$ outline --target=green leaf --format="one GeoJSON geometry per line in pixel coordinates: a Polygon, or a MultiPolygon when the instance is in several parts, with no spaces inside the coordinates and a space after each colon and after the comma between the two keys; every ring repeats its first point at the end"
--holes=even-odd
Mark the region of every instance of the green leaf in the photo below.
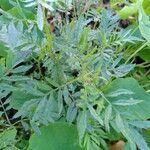
{"type": "Polygon", "coordinates": [[[142,5],[144,10],[147,15],[150,15],[150,0],[143,0],[143,1],[142,5]]]}
{"type": "Polygon", "coordinates": [[[129,5],[131,6],[126,6],[118,12],[119,16],[123,19],[127,19],[128,17],[133,15],[137,13],[138,11],[137,4],[135,3],[133,4],[129,5]]]}
{"type": "Polygon", "coordinates": [[[25,65],[27,66],[23,65],[21,66],[20,66],[12,70],[12,73],[24,73],[30,69],[31,69],[32,65],[27,65],[29,66],[25,65]]]}
{"type": "Polygon", "coordinates": [[[15,141],[15,139],[17,132],[15,128],[10,128],[5,130],[1,133],[0,134],[0,149],[8,148],[9,146],[14,145],[15,141]]]}
{"type": "Polygon", "coordinates": [[[67,121],[71,123],[75,120],[77,113],[77,107],[72,103],[73,104],[69,105],[67,112],[67,116],[66,117],[67,121]]]}
{"type": "Polygon", "coordinates": [[[7,12],[14,17],[21,20],[21,19],[25,19],[24,17],[26,17],[26,19],[32,20],[35,20],[35,15],[29,10],[23,8],[21,9],[17,7],[14,7],[8,11],[7,12]]]}
{"type": "Polygon", "coordinates": [[[4,77],[3,79],[7,81],[25,81],[31,79],[29,77],[25,76],[20,76],[15,75],[8,77],[4,77]]]}
{"type": "Polygon", "coordinates": [[[108,97],[108,100],[112,103],[114,103],[121,99],[125,99],[128,100],[131,98],[137,100],[138,100],[141,102],[139,104],[133,105],[128,106],[127,108],[123,106],[115,106],[115,107],[122,115],[130,120],[134,119],[135,120],[139,119],[142,120],[146,120],[150,118],[150,100],[150,96],[138,83],[135,79],[131,78],[121,78],[113,81],[110,85],[107,90],[107,94],[112,93],[120,89],[125,89],[130,91],[134,93],[135,94],[123,95],[119,95],[116,97],[108,97]],[[142,100],[142,102],[140,101],[142,100]]]}
{"type": "Polygon", "coordinates": [[[142,135],[147,143],[150,148],[150,135],[149,137],[150,133],[150,130],[149,129],[147,130],[142,130],[142,135]]]}
{"type": "Polygon", "coordinates": [[[140,133],[135,129],[131,129],[131,136],[133,140],[137,145],[140,150],[150,150],[150,149],[147,144],[146,142],[140,133]]]}
{"type": "Polygon", "coordinates": [[[20,109],[25,102],[30,100],[36,97],[32,95],[25,92],[26,91],[18,90],[14,90],[10,98],[11,100],[10,99],[10,104],[13,108],[18,110],[19,109],[20,109]]]}
{"type": "Polygon", "coordinates": [[[60,115],[63,109],[63,98],[62,91],[60,89],[58,92],[58,103],[59,113],[60,115]]]}
{"type": "Polygon", "coordinates": [[[58,122],[60,123],[55,123],[51,124],[48,126],[42,127],[40,128],[41,134],[42,135],[38,135],[34,134],[32,135],[29,141],[29,145],[28,150],[63,150],[81,150],[81,149],[78,143],[79,143],[78,138],[77,130],[75,126],[74,125],[70,125],[66,123],[64,123],[58,122]]]}
{"type": "Polygon", "coordinates": [[[65,101],[67,105],[71,104],[71,100],[69,94],[69,92],[67,86],[65,86],[63,90],[64,101],[65,101]]]}
{"type": "Polygon", "coordinates": [[[144,100],[138,100],[131,98],[129,99],[124,99],[118,100],[112,104],[115,104],[113,105],[124,106],[135,105],[142,102],[144,100]]]}
{"type": "Polygon", "coordinates": [[[9,0],[1,0],[0,4],[0,8],[1,8],[6,11],[12,8],[13,7],[9,2],[9,0]]]}
{"type": "Polygon", "coordinates": [[[126,89],[119,89],[115,91],[113,91],[113,92],[108,94],[107,97],[116,97],[120,95],[126,95],[135,94],[133,92],[126,89]]]}
{"type": "Polygon", "coordinates": [[[120,131],[129,142],[130,144],[131,150],[135,150],[135,146],[136,148],[135,144],[134,144],[129,131],[128,127],[126,127],[126,126],[123,121],[123,120],[120,115],[121,114],[117,113],[115,120],[117,126],[120,131]]]}
{"type": "Polygon", "coordinates": [[[109,122],[111,118],[112,112],[112,106],[109,104],[106,109],[105,111],[104,122],[105,127],[107,131],[110,131],[109,122]]]}
{"type": "Polygon", "coordinates": [[[150,121],[130,121],[129,123],[134,126],[142,129],[146,129],[150,128],[150,121]]]}
{"type": "Polygon", "coordinates": [[[80,142],[84,136],[86,130],[87,124],[87,112],[85,111],[81,111],[78,116],[77,121],[77,126],[80,142]]]}
{"type": "Polygon", "coordinates": [[[127,64],[129,65],[124,64],[122,65],[121,65],[118,67],[114,69],[115,76],[118,77],[122,77],[128,74],[130,71],[134,69],[135,65],[133,64],[127,64]]]}
{"type": "Polygon", "coordinates": [[[5,67],[4,66],[0,64],[0,68],[1,72],[0,73],[0,77],[2,77],[4,75],[5,71],[5,67]]]}
{"type": "Polygon", "coordinates": [[[54,11],[54,9],[50,4],[48,5],[47,3],[40,1],[38,2],[44,7],[50,11],[54,11]]]}
{"type": "Polygon", "coordinates": [[[104,125],[102,118],[101,120],[100,114],[99,116],[91,105],[88,105],[88,108],[92,116],[95,120],[99,122],[99,124],[103,126],[103,123],[104,125]]]}
{"type": "Polygon", "coordinates": [[[33,99],[29,101],[26,101],[16,114],[13,116],[13,118],[24,117],[28,116],[29,114],[32,115],[30,114],[32,109],[33,112],[34,110],[37,106],[40,100],[38,99],[33,99]]]}
{"type": "Polygon", "coordinates": [[[139,23],[139,28],[142,35],[149,43],[150,41],[150,23],[149,16],[146,15],[143,9],[142,4],[143,0],[138,0],[138,5],[139,9],[138,7],[139,13],[139,15],[138,19],[139,23]]]}
{"type": "Polygon", "coordinates": [[[0,43],[0,56],[5,57],[6,59],[8,49],[1,41],[0,43]]]}
{"type": "Polygon", "coordinates": [[[42,31],[43,30],[44,22],[44,16],[42,7],[39,3],[38,5],[37,12],[37,22],[38,28],[42,31]]]}
{"type": "Polygon", "coordinates": [[[138,55],[139,57],[140,55],[140,59],[141,58],[145,61],[150,61],[150,48],[145,48],[139,52],[138,55]]]}

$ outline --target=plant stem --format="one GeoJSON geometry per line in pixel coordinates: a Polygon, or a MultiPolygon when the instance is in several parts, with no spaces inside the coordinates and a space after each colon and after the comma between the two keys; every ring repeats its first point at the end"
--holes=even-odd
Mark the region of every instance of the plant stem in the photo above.
{"type": "Polygon", "coordinates": [[[7,121],[10,126],[12,125],[10,121],[6,111],[4,107],[3,103],[0,98],[0,103],[5,115],[7,121]]]}
{"type": "Polygon", "coordinates": [[[27,26],[28,26],[27,19],[22,9],[18,0],[16,0],[18,7],[19,8],[21,13],[22,13],[22,17],[23,17],[27,26]]]}
{"type": "Polygon", "coordinates": [[[51,59],[56,63],[56,59],[55,55],[52,50],[52,37],[50,29],[50,26],[48,25],[46,15],[44,15],[44,27],[46,35],[47,41],[47,46],[46,44],[48,52],[48,53],[51,59]]]}
{"type": "Polygon", "coordinates": [[[145,43],[139,48],[129,57],[125,63],[126,65],[130,60],[132,58],[140,51],[149,43],[147,42],[145,43]]]}

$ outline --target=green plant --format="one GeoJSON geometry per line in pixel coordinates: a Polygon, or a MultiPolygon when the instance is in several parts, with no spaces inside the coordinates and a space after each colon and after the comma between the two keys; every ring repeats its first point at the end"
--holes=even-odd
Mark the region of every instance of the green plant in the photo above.
{"type": "MultiPolygon", "coordinates": [[[[123,140],[129,145],[131,150],[135,150],[136,146],[142,150],[148,150],[149,148],[143,136],[143,129],[150,128],[150,122],[146,120],[150,119],[149,98],[149,94],[140,86],[136,80],[132,78],[133,70],[136,65],[128,62],[144,47],[148,47],[149,40],[145,34],[145,24],[143,28],[142,22],[150,23],[141,8],[141,12],[142,18],[139,17],[139,25],[141,36],[134,35],[133,29],[124,29],[119,26],[119,17],[109,10],[104,10],[93,19],[93,15],[88,16],[88,12],[75,17],[70,21],[67,11],[69,12],[72,1],[68,1],[69,4],[62,1],[35,1],[33,0],[15,1],[10,0],[11,4],[15,7],[8,11],[0,9],[1,14],[0,18],[1,22],[0,29],[0,91],[0,103],[1,111],[0,116],[2,120],[0,125],[4,131],[1,133],[10,135],[10,144],[12,148],[25,149],[33,149],[38,150],[38,148],[45,149],[52,149],[50,145],[43,144],[52,136],[47,132],[56,132],[59,140],[70,137],[73,137],[70,144],[68,140],[69,145],[76,143],[74,149],[84,149],[91,150],[108,149],[110,142],[118,139],[123,140]],[[46,21],[52,13],[57,19],[57,10],[65,14],[65,18],[56,21],[56,32],[51,32],[51,25],[46,21]],[[124,56],[126,47],[137,47],[140,43],[140,48],[135,51],[127,60],[124,56]],[[22,131],[30,131],[32,135],[28,142],[24,144],[26,137],[22,131]],[[17,128],[22,128],[21,132],[16,135],[17,128]],[[60,131],[65,130],[66,135],[60,131]],[[117,137],[112,137],[112,132],[117,137]],[[91,22],[94,21],[94,26],[91,22]]],[[[62,145],[62,149],[73,149],[66,145],[62,145]]],[[[53,142],[55,149],[58,149],[57,144],[53,142]]],[[[5,136],[0,135],[0,139],[5,139],[5,136]]],[[[65,144],[66,140],[61,142],[65,144]]],[[[146,27],[148,31],[150,27],[146,27]]]]}

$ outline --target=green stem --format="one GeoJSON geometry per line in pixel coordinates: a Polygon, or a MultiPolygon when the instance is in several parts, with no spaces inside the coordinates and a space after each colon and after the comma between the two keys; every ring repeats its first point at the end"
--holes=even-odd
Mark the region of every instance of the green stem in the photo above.
{"type": "Polygon", "coordinates": [[[6,111],[4,107],[3,103],[0,99],[0,103],[5,115],[7,121],[10,126],[12,125],[10,121],[6,111]]]}
{"type": "Polygon", "coordinates": [[[44,29],[46,34],[47,42],[46,46],[48,51],[48,53],[51,59],[56,63],[57,62],[56,59],[55,55],[52,50],[52,44],[53,46],[52,39],[53,41],[50,29],[50,25],[48,25],[46,16],[44,14],[44,29]]]}
{"type": "Polygon", "coordinates": [[[131,59],[132,58],[140,51],[149,43],[147,42],[145,43],[139,48],[129,57],[125,63],[126,65],[131,59]]]}
{"type": "Polygon", "coordinates": [[[16,0],[18,7],[20,10],[22,16],[25,21],[25,22],[28,27],[27,19],[20,5],[19,0],[16,0]]]}

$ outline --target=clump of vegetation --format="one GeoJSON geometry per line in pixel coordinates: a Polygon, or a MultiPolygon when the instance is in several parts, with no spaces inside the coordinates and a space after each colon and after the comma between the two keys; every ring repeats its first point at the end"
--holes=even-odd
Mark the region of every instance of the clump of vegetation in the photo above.
{"type": "Polygon", "coordinates": [[[96,0],[81,1],[63,0],[1,0],[0,5],[0,88],[0,149],[5,150],[102,150],[113,149],[134,150],[138,149],[145,150],[150,150],[150,137],[149,133],[150,123],[150,97],[149,93],[150,87],[150,74],[149,64],[150,60],[149,56],[150,48],[150,20],[149,22],[150,7],[149,0],[140,0],[129,2],[121,0],[117,1],[103,2],[96,0]]]}

